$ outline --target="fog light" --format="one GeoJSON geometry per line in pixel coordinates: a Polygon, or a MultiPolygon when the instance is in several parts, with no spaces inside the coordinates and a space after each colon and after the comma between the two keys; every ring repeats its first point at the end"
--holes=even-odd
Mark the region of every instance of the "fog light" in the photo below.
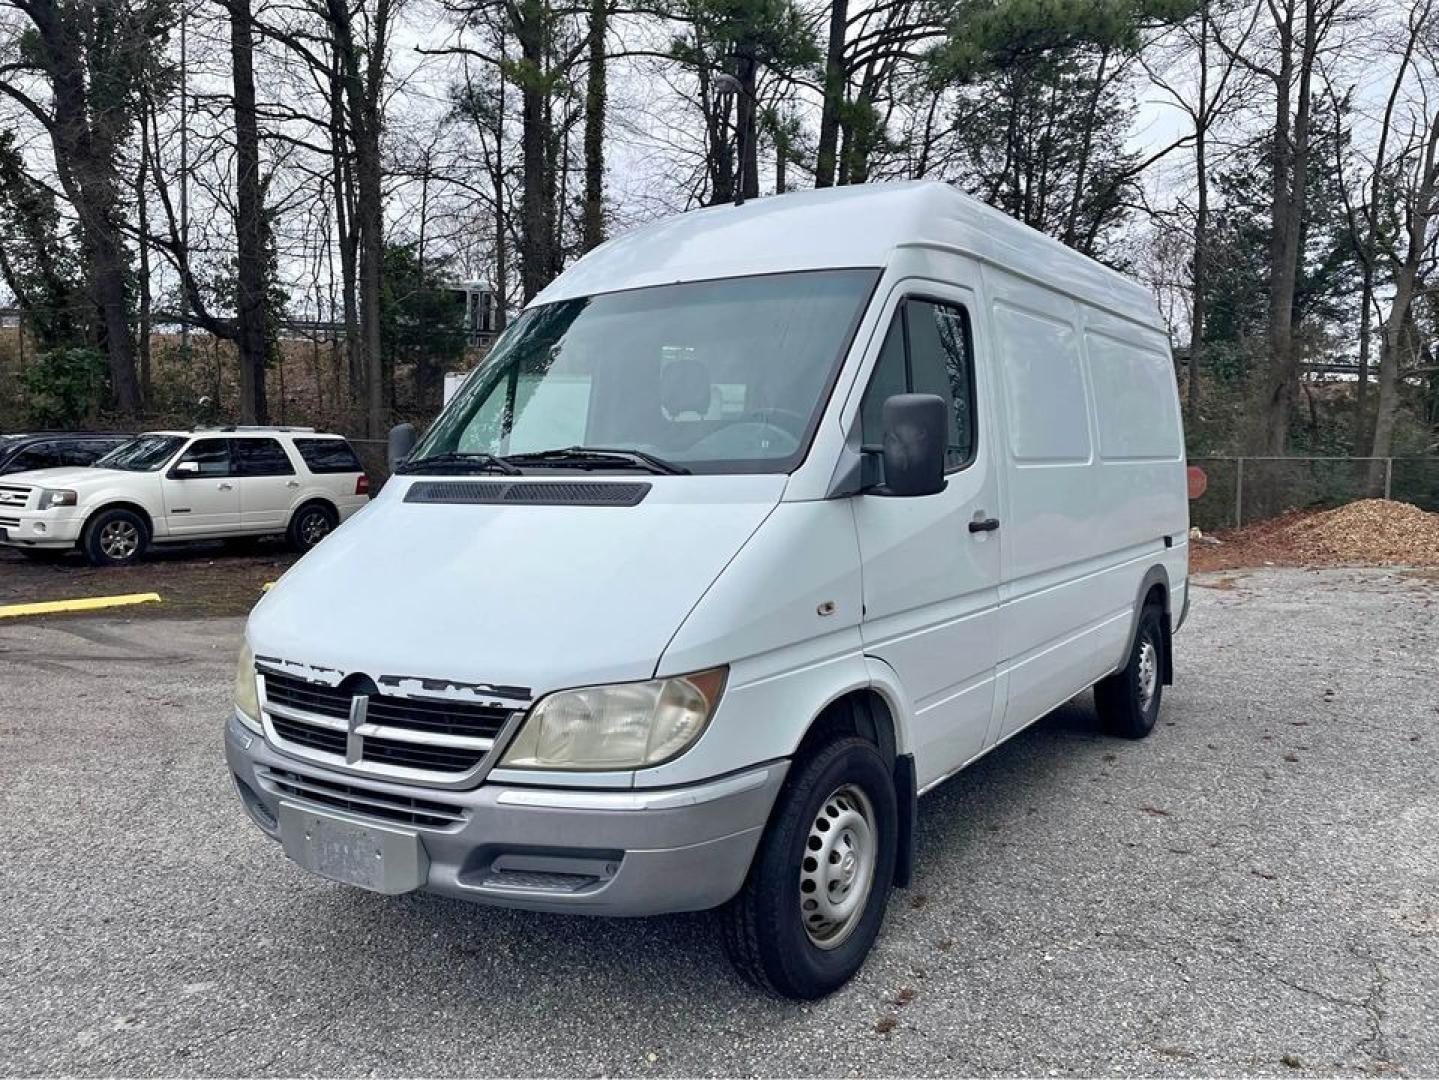
{"type": "Polygon", "coordinates": [[[46,531],[46,525],[42,522],[35,522],[33,525],[33,529],[35,533],[44,534],[46,531]]]}

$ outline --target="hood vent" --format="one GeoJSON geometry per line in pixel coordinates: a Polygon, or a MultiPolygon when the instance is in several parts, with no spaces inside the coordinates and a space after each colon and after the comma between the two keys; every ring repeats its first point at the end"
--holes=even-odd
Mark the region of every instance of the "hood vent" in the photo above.
{"type": "Polygon", "coordinates": [[[546,505],[630,507],[639,504],[649,492],[651,485],[643,482],[585,482],[509,481],[422,481],[411,485],[403,500],[410,503],[492,505],[546,505]]]}

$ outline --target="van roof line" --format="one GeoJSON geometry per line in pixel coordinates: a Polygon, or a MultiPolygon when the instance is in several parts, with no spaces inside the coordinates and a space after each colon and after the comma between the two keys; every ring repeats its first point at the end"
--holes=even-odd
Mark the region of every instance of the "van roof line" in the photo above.
{"type": "Polygon", "coordinates": [[[898,248],[920,247],[957,252],[1032,279],[1050,283],[1061,281],[1067,294],[1154,329],[1164,326],[1154,295],[1141,284],[941,181],[917,181],[844,186],[778,195],[680,214],[617,236],[584,256],[531,301],[532,305],[651,286],[803,270],[886,266],[898,248]]]}

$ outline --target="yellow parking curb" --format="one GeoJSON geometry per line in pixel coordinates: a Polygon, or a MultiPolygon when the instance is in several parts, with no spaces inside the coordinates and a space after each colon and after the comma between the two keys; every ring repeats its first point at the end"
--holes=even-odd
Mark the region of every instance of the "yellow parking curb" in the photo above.
{"type": "Polygon", "coordinates": [[[0,606],[0,618],[16,617],[42,614],[91,610],[153,602],[158,602],[162,599],[158,593],[151,592],[103,597],[95,597],[0,606]]]}

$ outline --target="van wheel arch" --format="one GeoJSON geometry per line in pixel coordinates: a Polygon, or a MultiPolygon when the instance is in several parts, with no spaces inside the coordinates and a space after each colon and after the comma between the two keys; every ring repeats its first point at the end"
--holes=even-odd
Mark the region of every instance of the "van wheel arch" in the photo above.
{"type": "Polygon", "coordinates": [[[1170,585],[1167,570],[1161,565],[1156,564],[1146,572],[1138,589],[1120,667],[1133,651],[1136,636],[1139,632],[1142,615],[1147,606],[1158,606],[1162,610],[1161,629],[1163,641],[1161,677],[1163,685],[1172,685],[1174,680],[1172,653],[1172,621],[1170,585]]]}
{"type": "Polygon", "coordinates": [[[899,817],[899,840],[893,883],[897,887],[907,887],[912,879],[915,857],[915,830],[917,814],[917,786],[913,755],[899,753],[894,710],[879,691],[870,686],[848,691],[826,704],[814,718],[794,753],[795,760],[806,760],[836,740],[848,737],[859,737],[875,745],[893,776],[899,817]]]}

